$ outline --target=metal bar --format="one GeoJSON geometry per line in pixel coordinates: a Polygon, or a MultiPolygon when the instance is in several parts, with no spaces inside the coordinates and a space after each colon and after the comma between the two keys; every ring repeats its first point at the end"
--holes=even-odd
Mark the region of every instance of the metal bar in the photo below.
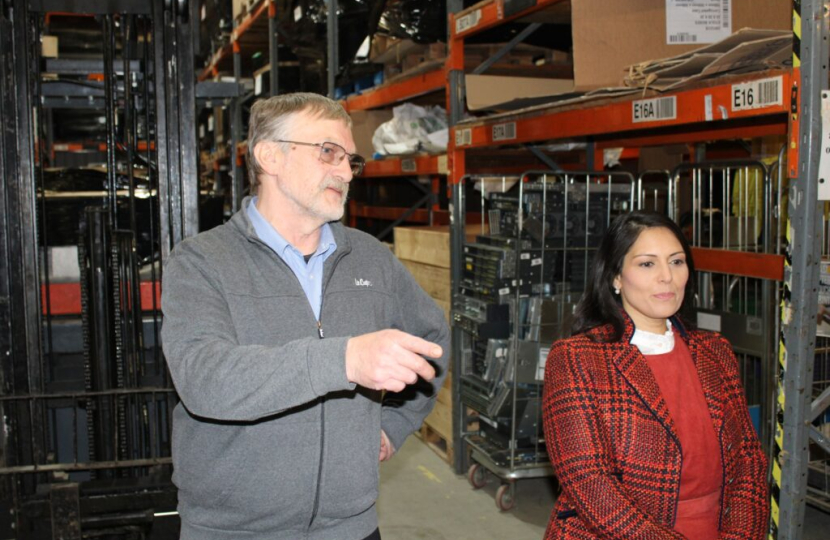
{"type": "Polygon", "coordinates": [[[799,128],[797,136],[791,137],[799,143],[797,177],[792,179],[790,194],[790,244],[787,251],[787,262],[792,265],[785,269],[785,302],[782,308],[782,338],[786,362],[782,369],[783,394],[778,399],[784,405],[780,451],[777,455],[781,480],[777,531],[779,540],[797,540],[801,536],[807,492],[808,452],[809,433],[804,421],[810,410],[811,395],[803,390],[812,386],[816,325],[817,295],[813,292],[818,285],[821,247],[822,202],[818,200],[818,165],[822,142],[820,92],[828,86],[827,13],[821,1],[803,0],[794,7],[801,9],[801,28],[800,51],[795,51],[801,60],[799,106],[795,112],[799,128]]]}
{"type": "MultiPolygon", "coordinates": [[[[8,210],[9,214],[10,274],[11,287],[9,301],[10,310],[15,316],[11,318],[12,336],[11,358],[15,365],[11,384],[15,391],[42,391],[44,387],[42,363],[41,306],[36,230],[34,142],[35,136],[32,114],[32,101],[36,98],[30,65],[37,60],[36,40],[25,0],[14,0],[13,7],[15,16],[13,20],[14,89],[16,107],[14,124],[16,148],[12,149],[18,158],[16,171],[10,171],[17,180],[7,184],[8,210]]],[[[43,433],[33,433],[39,427],[32,423],[32,416],[18,410],[19,443],[15,459],[22,462],[42,460],[44,455],[43,433]]],[[[34,486],[24,486],[23,491],[34,486]]]]}
{"type": "Polygon", "coordinates": [[[514,37],[494,54],[484,62],[471,72],[476,75],[484,73],[487,70],[494,64],[514,49],[516,45],[522,42],[528,37],[542,26],[542,23],[531,23],[514,37]]]}
{"type": "MultiPolygon", "coordinates": [[[[465,474],[469,465],[469,454],[466,450],[466,444],[462,434],[466,429],[466,409],[461,400],[461,383],[463,370],[462,359],[462,344],[463,330],[458,326],[452,323],[452,353],[451,358],[453,374],[457,374],[452,379],[452,433],[453,447],[452,464],[456,474],[465,474]]],[[[463,252],[465,233],[466,202],[464,196],[465,178],[452,186],[452,212],[450,222],[450,269],[452,297],[461,285],[463,262],[463,252]]],[[[451,320],[455,317],[451,314],[451,320]]]]}
{"type": "Polygon", "coordinates": [[[168,161],[168,145],[161,142],[169,140],[167,122],[167,108],[166,61],[164,51],[165,19],[167,15],[163,8],[164,0],[152,0],[153,15],[152,20],[153,66],[152,70],[155,88],[155,124],[156,140],[160,142],[156,146],[156,165],[158,177],[160,246],[162,260],[166,259],[170,252],[173,243],[170,234],[170,216],[169,212],[167,187],[170,181],[170,167],[168,161]]]}
{"type": "Polygon", "coordinates": [[[75,392],[41,393],[37,394],[17,395],[10,395],[0,396],[0,403],[8,402],[29,401],[41,400],[82,399],[87,397],[120,396],[139,395],[157,393],[166,393],[175,394],[175,389],[163,387],[144,387],[140,388],[123,388],[106,390],[75,392]]]}
{"type": "Polygon", "coordinates": [[[234,98],[242,95],[242,87],[236,82],[201,81],[196,83],[195,96],[198,99],[210,100],[215,99],[234,98]]]}
{"type": "Polygon", "coordinates": [[[338,48],[339,50],[338,23],[338,4],[337,0],[326,0],[327,22],[327,62],[328,68],[327,72],[328,90],[328,97],[334,99],[336,81],[336,77],[339,67],[338,48]]]}
{"type": "Polygon", "coordinates": [[[146,467],[172,464],[172,458],[146,458],[148,459],[101,461],[80,463],[67,463],[63,464],[57,463],[52,464],[17,466],[0,468],[0,476],[5,475],[15,475],[29,473],[42,473],[64,471],[64,472],[79,471],[90,471],[137,467],[146,467]]]}
{"type": "Polygon", "coordinates": [[[115,49],[115,37],[113,15],[106,15],[103,20],[104,62],[104,81],[106,112],[107,173],[108,187],[108,221],[111,229],[118,228],[117,201],[116,195],[117,183],[117,174],[115,154],[116,148],[116,131],[117,97],[114,90],[116,78],[113,68],[115,49]]]}
{"type": "Polygon", "coordinates": [[[30,10],[34,12],[77,12],[81,8],[83,13],[96,14],[109,14],[126,13],[145,14],[150,12],[150,6],[144,2],[133,0],[83,0],[83,3],[76,0],[30,0],[30,10]]]}
{"type": "Polygon", "coordinates": [[[525,144],[524,147],[547,167],[552,171],[559,172],[563,172],[563,169],[551,158],[547,155],[542,152],[538,147],[527,144],[525,144]]]}
{"type": "Polygon", "coordinates": [[[827,409],[830,405],[830,385],[824,389],[820,395],[813,400],[810,408],[810,412],[805,420],[811,423],[827,409]]]}
{"type": "Polygon", "coordinates": [[[826,453],[830,454],[830,439],[826,436],[814,426],[811,425],[809,428],[809,436],[812,442],[816,444],[826,453]]]}
{"type": "Polygon", "coordinates": [[[175,84],[179,87],[179,98],[175,109],[178,114],[180,165],[179,177],[181,200],[181,225],[183,238],[194,236],[199,232],[199,182],[198,145],[196,137],[196,116],[194,56],[193,43],[193,34],[198,32],[197,2],[188,2],[185,9],[189,6],[189,15],[183,11],[176,16],[176,54],[175,59],[177,68],[175,84]]]}
{"type": "MultiPolygon", "coordinates": [[[[105,72],[105,60],[88,59],[69,59],[52,58],[46,59],[44,72],[48,73],[62,75],[78,75],[101,74],[105,72]]],[[[111,63],[112,69],[116,74],[123,75],[126,66],[131,72],[141,73],[144,66],[142,60],[131,60],[128,65],[123,63],[120,67],[114,60],[111,63]]]]}
{"type": "MultiPolygon", "coordinates": [[[[241,98],[232,99],[231,106],[231,146],[229,154],[229,158],[231,163],[231,209],[232,213],[236,213],[240,209],[242,198],[242,172],[238,162],[238,157],[237,150],[239,143],[243,140],[242,125],[241,98]]],[[[237,84],[241,81],[241,53],[235,48],[233,55],[233,64],[234,78],[237,84]]]]}
{"type": "Polygon", "coordinates": [[[268,24],[269,61],[271,68],[269,71],[270,85],[270,96],[276,96],[279,92],[279,46],[278,21],[276,11],[276,5],[273,0],[265,0],[269,3],[268,24]]]}

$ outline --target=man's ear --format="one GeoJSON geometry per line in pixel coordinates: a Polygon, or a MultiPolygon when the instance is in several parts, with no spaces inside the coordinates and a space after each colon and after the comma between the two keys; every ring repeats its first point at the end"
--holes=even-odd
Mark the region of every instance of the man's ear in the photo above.
{"type": "Polygon", "coordinates": [[[278,174],[283,164],[284,156],[280,144],[270,141],[259,141],[253,149],[253,154],[260,167],[266,174],[274,176],[278,174]]]}

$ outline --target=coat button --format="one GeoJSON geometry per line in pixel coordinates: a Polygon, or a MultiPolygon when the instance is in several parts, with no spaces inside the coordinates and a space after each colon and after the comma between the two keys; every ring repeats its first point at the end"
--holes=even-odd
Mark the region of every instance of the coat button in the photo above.
{"type": "Polygon", "coordinates": [[[726,451],[730,451],[733,446],[733,443],[730,442],[727,446],[726,449],[726,451]]]}
{"type": "Polygon", "coordinates": [[[727,506],[724,510],[724,516],[727,516],[730,512],[730,507],[727,506]]]}
{"type": "Polygon", "coordinates": [[[727,485],[731,485],[733,483],[734,479],[734,477],[731,477],[727,479],[727,485]]]}

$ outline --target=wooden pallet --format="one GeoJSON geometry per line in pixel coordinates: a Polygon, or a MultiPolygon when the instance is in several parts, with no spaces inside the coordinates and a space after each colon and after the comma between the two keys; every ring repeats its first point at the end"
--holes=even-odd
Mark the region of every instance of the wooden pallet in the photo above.
{"type": "Polygon", "coordinates": [[[420,439],[440,457],[451,466],[453,458],[453,450],[452,441],[447,439],[440,434],[428,424],[424,422],[419,431],[414,433],[420,439]]]}

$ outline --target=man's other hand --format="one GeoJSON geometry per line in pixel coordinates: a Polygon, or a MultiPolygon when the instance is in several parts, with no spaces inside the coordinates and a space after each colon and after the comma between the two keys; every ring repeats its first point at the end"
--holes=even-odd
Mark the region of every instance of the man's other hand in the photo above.
{"type": "Polygon", "coordinates": [[[380,448],[379,461],[383,462],[391,458],[395,451],[394,445],[391,442],[384,430],[381,430],[381,441],[380,448]]]}
{"type": "Polygon", "coordinates": [[[430,382],[435,376],[435,370],[421,355],[432,358],[440,358],[443,351],[439,345],[398,330],[383,330],[352,338],[348,342],[346,352],[346,374],[349,381],[370,389],[400,392],[408,385],[414,384],[420,377],[430,382]]]}

